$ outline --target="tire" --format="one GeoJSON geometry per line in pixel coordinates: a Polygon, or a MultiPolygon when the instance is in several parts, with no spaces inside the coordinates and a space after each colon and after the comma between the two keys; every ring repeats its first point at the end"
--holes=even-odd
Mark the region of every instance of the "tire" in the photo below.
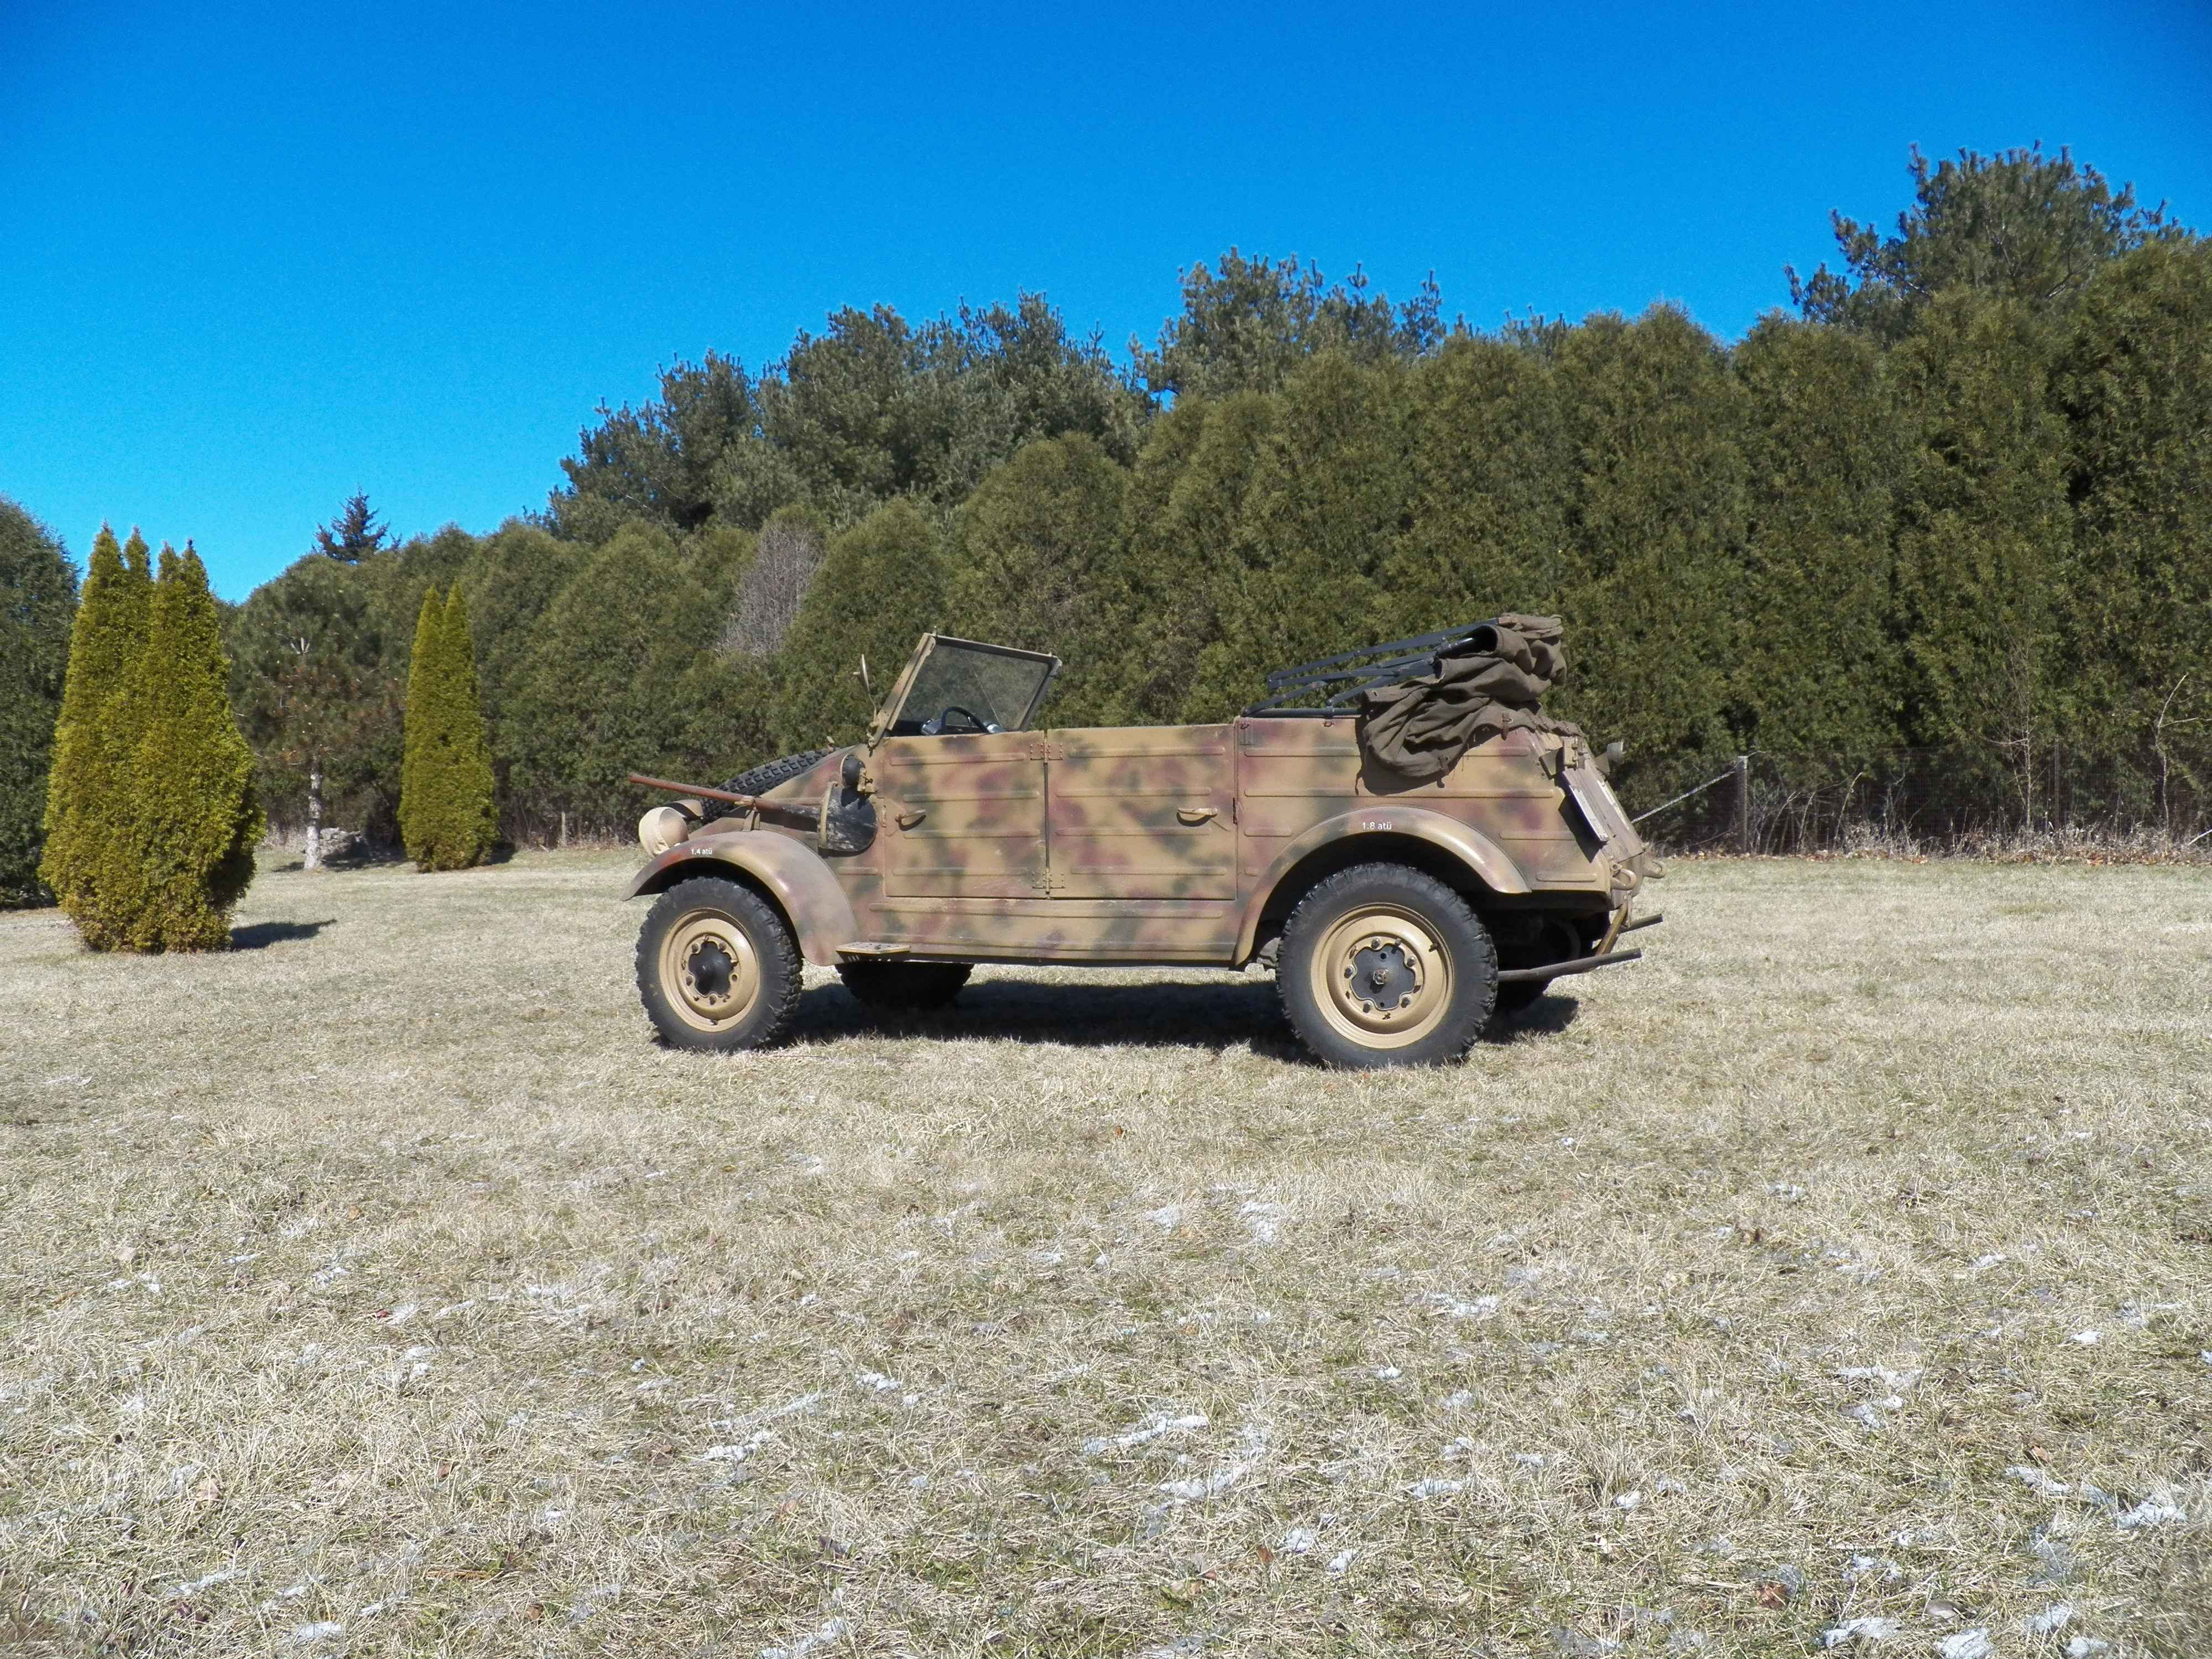
{"type": "MultiPolygon", "coordinates": [[[[819,749],[785,757],[761,764],[726,781],[720,787],[728,793],[758,796],[808,771],[834,750],[819,749]]],[[[738,810],[730,803],[708,801],[705,822],[713,822],[738,810]]]]}
{"type": "Polygon", "coordinates": [[[1276,978],[1285,1014],[1307,1049],[1325,1064],[1344,1069],[1442,1064],[1462,1058],[1490,1017],[1498,988],[1496,956],[1489,934],[1464,899],[1443,883],[1404,865],[1372,864],[1353,866],[1325,878],[1306,895],[1286,921],[1276,978]]]}
{"type": "Polygon", "coordinates": [[[657,897],[641,930],[636,952],[636,980],[646,1013],[669,1047],[729,1053],[772,1045],[786,1035],[800,1001],[801,955],[785,919],[764,898],[734,883],[706,876],[680,881],[657,897]]]}
{"type": "Polygon", "coordinates": [[[967,981],[972,971],[972,964],[864,960],[842,963],[837,970],[846,988],[862,1005],[887,1011],[919,1012],[935,1009],[949,1003],[967,981]]]}

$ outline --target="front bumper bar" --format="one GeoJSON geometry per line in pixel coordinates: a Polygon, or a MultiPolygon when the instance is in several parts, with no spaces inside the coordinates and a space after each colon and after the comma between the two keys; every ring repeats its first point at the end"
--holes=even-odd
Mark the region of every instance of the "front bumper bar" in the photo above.
{"type": "Polygon", "coordinates": [[[1536,967],[1504,969],[1497,975],[1498,983],[1541,982],[1561,977],[1586,973],[1605,967],[1639,959],[1644,953],[1640,949],[1613,951],[1596,955],[1536,967]]]}

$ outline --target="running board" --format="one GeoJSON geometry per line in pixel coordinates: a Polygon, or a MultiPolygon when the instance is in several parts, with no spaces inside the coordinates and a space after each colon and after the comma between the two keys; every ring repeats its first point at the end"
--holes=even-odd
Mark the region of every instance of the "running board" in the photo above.
{"type": "Polygon", "coordinates": [[[1586,973],[1607,966],[1640,959],[1643,954],[1641,949],[1620,950],[1539,967],[1501,970],[1497,976],[1498,983],[1544,982],[1556,978],[1586,973]]]}

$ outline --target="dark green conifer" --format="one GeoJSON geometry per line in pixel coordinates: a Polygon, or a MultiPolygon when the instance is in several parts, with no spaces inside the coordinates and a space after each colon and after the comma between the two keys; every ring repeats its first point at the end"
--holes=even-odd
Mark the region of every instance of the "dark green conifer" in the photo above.
{"type": "Polygon", "coordinates": [[[922,632],[943,626],[946,562],[943,535],[938,522],[918,504],[896,498],[833,540],[775,661],[777,746],[786,751],[854,741],[865,732],[877,701],[888,692],[922,632]],[[858,672],[864,658],[871,667],[865,684],[858,672]]]}
{"type": "Polygon", "coordinates": [[[411,857],[430,832],[428,810],[431,793],[426,787],[425,758],[431,748],[438,699],[435,689],[439,672],[444,606],[435,586],[425,590],[418,613],[407,674],[398,818],[403,844],[411,857]]]}
{"type": "Polygon", "coordinates": [[[189,542],[182,556],[164,546],[149,599],[143,642],[131,659],[119,694],[109,701],[104,726],[116,795],[94,877],[101,934],[93,944],[143,951],[225,949],[229,943],[229,915],[252,880],[253,848],[264,826],[252,785],[253,758],[233,718],[228,697],[228,664],[222,649],[217,612],[201,562],[189,542]]]}
{"type": "Polygon", "coordinates": [[[465,603],[458,583],[441,605],[434,589],[426,593],[410,671],[400,820],[407,852],[423,872],[465,868],[483,862],[496,840],[494,783],[465,603]]]}
{"type": "Polygon", "coordinates": [[[125,796],[127,756],[115,729],[127,714],[125,688],[146,635],[151,588],[145,543],[134,528],[128,544],[120,547],[105,524],[95,541],[71,637],[70,654],[50,774],[41,877],[94,949],[113,948],[127,940],[131,882],[119,893],[101,878],[109,867],[108,846],[128,809],[125,796]]]}
{"type": "Polygon", "coordinates": [[[1071,724],[1091,724],[1106,701],[1117,641],[1109,636],[1102,600],[1107,574],[1119,561],[1129,472],[1090,435],[1079,433],[1031,442],[990,475],[959,511],[954,526],[958,575],[947,596],[948,624],[955,633],[1060,655],[1065,665],[1050,693],[1054,720],[1071,724]]]}
{"type": "Polygon", "coordinates": [[[0,907],[40,902],[45,892],[38,876],[51,757],[63,690],[76,588],[76,576],[58,538],[10,500],[0,495],[0,907]]]}

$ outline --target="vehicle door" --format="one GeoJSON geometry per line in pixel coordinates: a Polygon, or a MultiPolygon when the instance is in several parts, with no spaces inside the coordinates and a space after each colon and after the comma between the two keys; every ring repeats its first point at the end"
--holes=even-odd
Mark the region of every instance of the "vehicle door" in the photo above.
{"type": "Polygon", "coordinates": [[[874,757],[884,890],[890,896],[1037,897],[1046,891],[1047,860],[1044,745],[1033,733],[949,734],[887,738],[874,757]]]}
{"type": "Polygon", "coordinates": [[[1050,890],[1054,898],[1217,901],[1236,897],[1233,758],[1229,726],[1215,726],[1054,730],[1048,734],[1048,807],[1050,890]]]}
{"type": "Polygon", "coordinates": [[[1048,884],[1044,740],[1024,729],[1058,665],[1050,656],[934,635],[925,638],[884,714],[884,732],[869,763],[875,777],[884,892],[888,897],[993,898],[1042,897],[1048,884]]]}

